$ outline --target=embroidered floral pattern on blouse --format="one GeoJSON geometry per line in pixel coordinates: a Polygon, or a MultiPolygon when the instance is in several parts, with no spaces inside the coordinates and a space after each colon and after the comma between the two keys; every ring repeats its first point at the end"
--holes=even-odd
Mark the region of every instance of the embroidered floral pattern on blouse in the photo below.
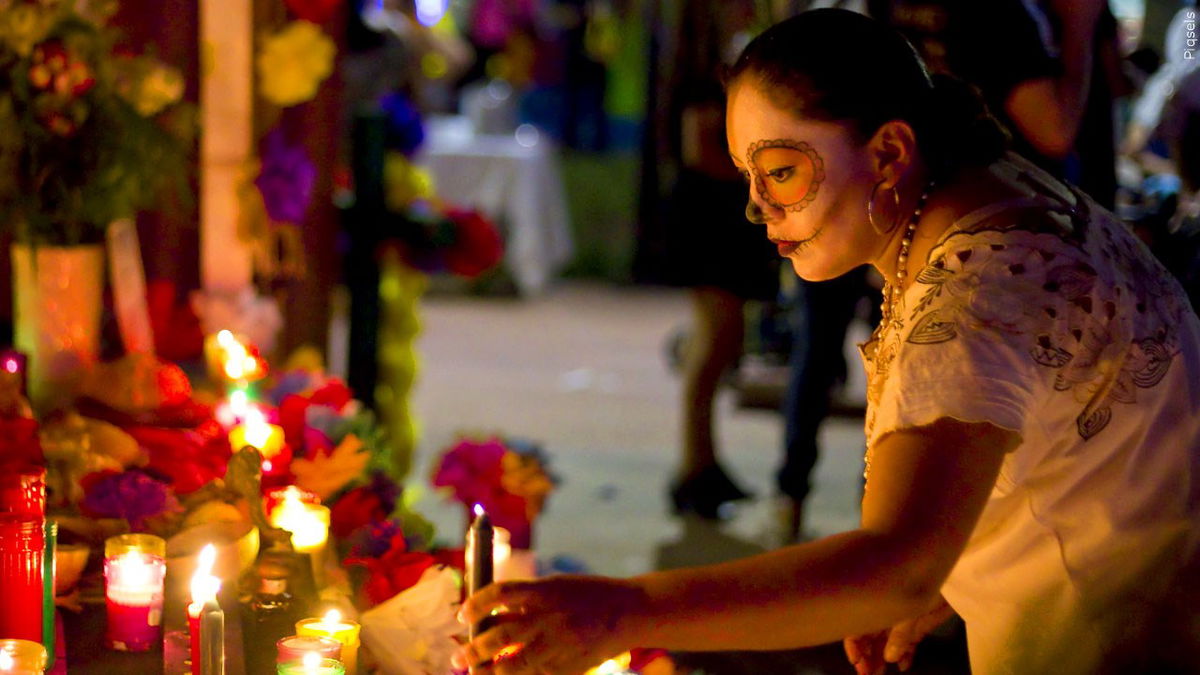
{"type": "Polygon", "coordinates": [[[1162,267],[1154,264],[1136,239],[1119,222],[1097,211],[1089,224],[1072,210],[1072,226],[1055,229],[1055,224],[1065,225],[1063,215],[1026,207],[981,224],[989,226],[970,232],[952,232],[934,249],[903,300],[917,298],[904,323],[885,334],[873,334],[872,341],[882,340],[873,360],[871,343],[862,347],[868,374],[868,440],[875,426],[875,413],[891,366],[901,349],[917,349],[962,338],[993,340],[1022,345],[1029,358],[1044,369],[1054,390],[1069,392],[1081,407],[1075,425],[1084,441],[1105,430],[1119,405],[1137,402],[1138,390],[1152,388],[1162,380],[1179,350],[1176,328],[1185,309],[1178,286],[1162,267]]]}

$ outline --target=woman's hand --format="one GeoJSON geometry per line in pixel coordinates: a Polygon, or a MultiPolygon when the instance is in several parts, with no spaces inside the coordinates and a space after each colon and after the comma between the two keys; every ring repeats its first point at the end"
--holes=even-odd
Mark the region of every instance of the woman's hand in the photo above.
{"type": "Polygon", "coordinates": [[[588,576],[562,575],[538,581],[510,582],[490,585],[469,598],[462,610],[463,620],[471,626],[492,615],[494,623],[460,651],[455,660],[458,667],[471,666],[474,674],[497,675],[579,673],[635,646],[637,638],[628,628],[629,620],[642,604],[643,592],[629,581],[588,576]]]}
{"type": "Polygon", "coordinates": [[[907,671],[913,661],[917,644],[931,631],[953,615],[953,611],[943,599],[933,610],[919,617],[900,623],[888,630],[870,634],[846,638],[843,643],[848,660],[855,666],[857,675],[883,675],[887,663],[896,663],[901,671],[907,671]]]}

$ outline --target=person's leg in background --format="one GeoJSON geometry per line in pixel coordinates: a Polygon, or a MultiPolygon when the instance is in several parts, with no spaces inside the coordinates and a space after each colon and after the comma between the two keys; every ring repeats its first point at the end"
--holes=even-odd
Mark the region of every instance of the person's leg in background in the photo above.
{"type": "Polygon", "coordinates": [[[744,299],[730,291],[712,286],[701,286],[691,290],[693,310],[693,327],[684,351],[683,371],[682,462],[672,487],[671,494],[676,512],[690,512],[714,520],[722,503],[747,498],[748,494],[733,483],[721,467],[716,452],[714,408],[716,394],[723,376],[736,364],[742,353],[744,336],[744,299]]]}
{"type": "Polygon", "coordinates": [[[819,456],[818,435],[822,423],[829,413],[836,382],[845,379],[846,367],[843,350],[847,329],[854,316],[858,300],[863,296],[867,286],[865,267],[833,280],[818,283],[799,280],[792,312],[793,343],[790,359],[790,377],[782,409],[785,422],[785,443],[783,463],[777,475],[784,540],[790,542],[799,540],[803,529],[803,506],[811,488],[810,478],[819,456]]]}

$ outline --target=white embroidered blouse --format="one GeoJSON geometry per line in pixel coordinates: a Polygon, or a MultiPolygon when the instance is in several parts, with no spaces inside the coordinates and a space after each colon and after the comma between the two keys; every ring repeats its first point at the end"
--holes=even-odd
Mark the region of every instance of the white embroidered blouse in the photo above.
{"type": "Polygon", "coordinates": [[[1020,433],[1023,442],[1005,458],[998,481],[966,549],[943,588],[944,597],[965,621],[973,673],[1092,673],[1128,634],[1130,615],[1144,607],[1200,540],[1200,324],[1180,286],[1117,218],[1014,155],[993,167],[1029,187],[1026,198],[987,207],[962,219],[939,241],[901,299],[897,322],[881,328],[862,350],[868,376],[867,451],[888,432],[924,425],[943,417],[986,422],[1020,433]]]}

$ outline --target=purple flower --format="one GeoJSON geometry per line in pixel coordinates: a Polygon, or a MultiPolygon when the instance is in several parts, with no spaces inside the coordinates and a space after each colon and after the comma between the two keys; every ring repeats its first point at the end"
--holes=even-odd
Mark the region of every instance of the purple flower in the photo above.
{"type": "Polygon", "coordinates": [[[103,517],[123,518],[128,520],[133,530],[140,530],[147,519],[160,515],[182,511],[181,506],[167,484],[152,477],[137,468],[122,473],[108,472],[87,477],[84,481],[85,495],[82,506],[86,512],[103,517]]]}
{"type": "Polygon", "coordinates": [[[274,388],[268,392],[267,397],[273,405],[279,406],[286,397],[291,394],[301,394],[315,388],[314,377],[311,373],[303,370],[291,370],[279,376],[274,388]]]}
{"type": "Polygon", "coordinates": [[[350,538],[351,542],[350,551],[347,557],[370,558],[377,558],[382,556],[390,549],[394,536],[403,534],[399,524],[396,520],[385,520],[357,530],[350,538]]]}
{"type": "Polygon", "coordinates": [[[311,200],[318,170],[309,158],[302,145],[290,145],[281,129],[276,128],[265,136],[261,151],[261,171],[255,182],[261,194],[266,211],[272,220],[280,222],[299,223],[303,220],[311,200]]]}

